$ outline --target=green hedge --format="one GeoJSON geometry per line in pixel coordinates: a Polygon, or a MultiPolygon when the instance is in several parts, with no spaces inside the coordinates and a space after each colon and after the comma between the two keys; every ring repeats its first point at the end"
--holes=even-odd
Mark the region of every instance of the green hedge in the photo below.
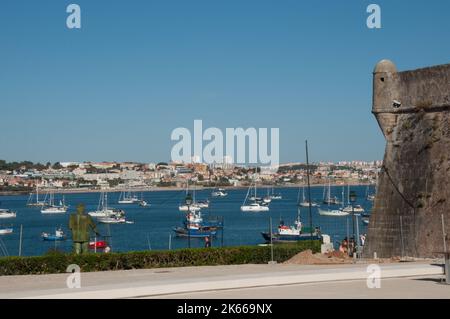
{"type": "MultiPolygon", "coordinates": [[[[0,275],[18,275],[64,273],[68,265],[73,264],[80,266],[82,272],[155,268],[166,267],[173,267],[219,265],[250,264],[263,264],[271,261],[271,250],[269,246],[243,246],[239,247],[209,248],[184,249],[165,251],[150,251],[119,253],[103,253],[80,255],[67,254],[54,252],[43,256],[29,257],[8,257],[0,258],[0,275]]],[[[296,254],[304,250],[313,248],[313,252],[320,252],[320,241],[305,241],[300,243],[274,245],[274,260],[278,262],[284,262],[296,254]]]]}

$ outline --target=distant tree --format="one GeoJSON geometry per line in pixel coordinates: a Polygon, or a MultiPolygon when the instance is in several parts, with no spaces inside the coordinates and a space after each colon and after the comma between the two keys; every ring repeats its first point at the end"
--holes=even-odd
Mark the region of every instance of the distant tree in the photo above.
{"type": "Polygon", "coordinates": [[[61,162],[57,162],[53,164],[52,168],[55,169],[62,169],[63,168],[61,164],[59,163],[61,162]]]}

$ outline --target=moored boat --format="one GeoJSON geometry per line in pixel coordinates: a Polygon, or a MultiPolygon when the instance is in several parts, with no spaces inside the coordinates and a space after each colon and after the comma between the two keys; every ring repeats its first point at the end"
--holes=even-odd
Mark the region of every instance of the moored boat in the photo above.
{"type": "Polygon", "coordinates": [[[347,206],[341,210],[344,212],[351,213],[355,212],[356,213],[363,213],[365,212],[364,208],[360,205],[354,205],[353,207],[350,205],[347,206]]]}
{"type": "Polygon", "coordinates": [[[180,227],[176,227],[173,229],[176,234],[176,236],[181,237],[186,237],[199,238],[210,237],[215,236],[217,232],[215,228],[203,227],[192,227],[186,228],[180,227]]]}
{"type": "Polygon", "coordinates": [[[220,188],[217,190],[212,192],[211,195],[213,197],[225,197],[229,194],[225,191],[225,189],[220,188]]]}
{"type": "Polygon", "coordinates": [[[337,209],[323,209],[319,208],[318,210],[320,215],[323,216],[339,217],[348,216],[350,213],[337,209]]]}
{"type": "Polygon", "coordinates": [[[68,207],[65,203],[64,195],[62,200],[60,201],[59,205],[56,205],[54,201],[54,193],[50,192],[49,196],[49,200],[47,204],[41,208],[41,213],[44,214],[62,214],[67,212],[68,208],[68,207]]]}
{"type": "Polygon", "coordinates": [[[61,241],[66,239],[66,236],[64,232],[61,228],[57,229],[56,229],[54,234],[43,232],[41,235],[42,239],[46,241],[61,241]]]}
{"type": "Polygon", "coordinates": [[[0,235],[5,235],[12,234],[13,232],[13,228],[11,227],[4,227],[0,226],[0,235]]]}
{"type": "Polygon", "coordinates": [[[9,209],[0,209],[0,218],[6,219],[7,218],[15,218],[16,216],[16,212],[12,211],[9,209]]]}
{"type": "Polygon", "coordinates": [[[245,204],[240,207],[241,211],[246,212],[262,212],[269,211],[269,206],[261,204],[257,202],[256,202],[245,205],[245,204]]]}

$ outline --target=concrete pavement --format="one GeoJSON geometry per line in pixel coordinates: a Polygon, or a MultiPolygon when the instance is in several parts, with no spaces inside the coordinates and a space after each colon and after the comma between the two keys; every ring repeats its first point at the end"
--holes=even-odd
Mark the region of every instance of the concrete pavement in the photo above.
{"type": "MultiPolygon", "coordinates": [[[[271,299],[275,294],[280,298],[290,298],[320,296],[320,298],[345,298],[350,294],[364,296],[368,290],[366,280],[369,275],[366,264],[353,264],[349,265],[244,265],[173,268],[85,273],[81,273],[81,289],[70,289],[66,287],[67,274],[0,277],[0,298],[146,298],[150,297],[185,298],[247,298],[264,298],[269,290],[271,299]],[[328,294],[335,289],[337,294],[328,294]]],[[[450,286],[436,284],[443,275],[442,265],[412,262],[406,263],[380,264],[381,286],[391,287],[387,295],[397,298],[404,298],[405,292],[418,290],[427,291],[441,298],[450,298],[450,286]],[[404,278],[396,283],[396,278],[404,278]],[[421,281],[413,279],[421,277],[421,281]]]]}

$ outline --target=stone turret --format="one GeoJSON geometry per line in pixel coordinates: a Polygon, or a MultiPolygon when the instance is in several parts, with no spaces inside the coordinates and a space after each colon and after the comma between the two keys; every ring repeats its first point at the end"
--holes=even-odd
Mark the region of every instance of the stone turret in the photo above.
{"type": "MultiPolygon", "coordinates": [[[[450,235],[450,64],[437,66],[410,71],[399,72],[391,61],[383,60],[376,65],[373,75],[373,112],[386,139],[386,147],[383,167],[379,176],[377,195],[369,225],[367,243],[363,253],[367,256],[372,256],[375,251],[379,257],[404,256],[426,257],[435,256],[434,252],[444,250],[444,242],[441,218],[443,214],[445,232],[450,235]]],[[[446,243],[450,250],[450,240],[447,234],[446,243]]]]}

